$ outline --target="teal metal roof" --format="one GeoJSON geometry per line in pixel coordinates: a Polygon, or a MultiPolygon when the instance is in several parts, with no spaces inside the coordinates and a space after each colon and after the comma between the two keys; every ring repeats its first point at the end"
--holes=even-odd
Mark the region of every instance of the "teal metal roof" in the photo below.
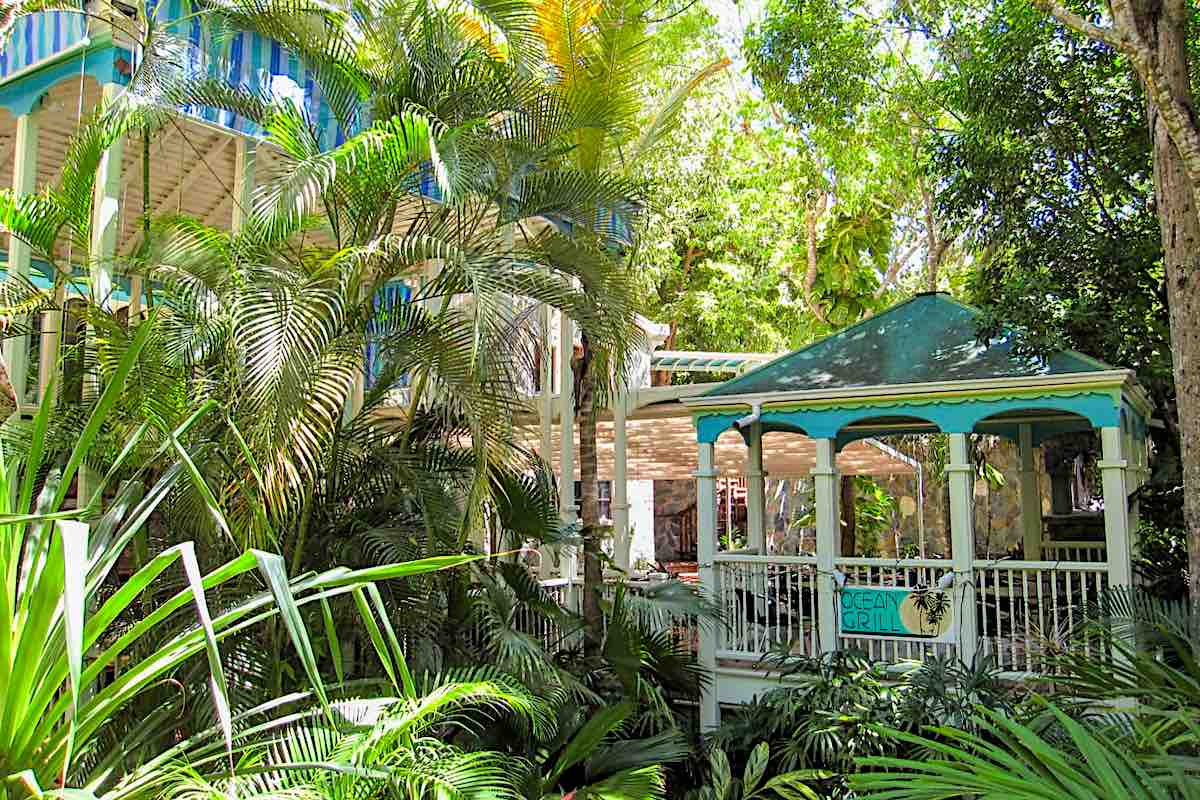
{"type": "Polygon", "coordinates": [[[977,339],[977,320],[981,312],[942,293],[925,293],[914,297],[828,337],[732,379],[704,394],[711,397],[1007,378],[1105,371],[1113,368],[1097,360],[1072,351],[1057,352],[1046,358],[1019,357],[1013,353],[1011,336],[1006,335],[981,344],[977,339]]]}

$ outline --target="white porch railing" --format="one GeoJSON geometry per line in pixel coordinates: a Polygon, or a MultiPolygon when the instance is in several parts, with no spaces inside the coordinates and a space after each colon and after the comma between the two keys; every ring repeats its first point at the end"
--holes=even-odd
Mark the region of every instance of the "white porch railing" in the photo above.
{"type": "Polygon", "coordinates": [[[718,658],[756,660],[769,651],[790,644],[792,653],[812,655],[818,652],[815,640],[816,602],[816,557],[765,556],[733,552],[718,554],[713,558],[720,588],[717,602],[725,621],[724,629],[718,634],[718,658]]]}
{"type": "MultiPolygon", "coordinates": [[[[846,586],[915,588],[936,586],[939,579],[953,570],[953,561],[940,559],[880,559],[847,557],[835,559],[835,565],[846,577],[846,586]]],[[[929,655],[944,655],[955,650],[954,644],[925,642],[912,639],[886,639],[855,637],[839,637],[839,648],[857,648],[865,651],[873,661],[892,663],[921,660],[929,655]]]]}
{"type": "Polygon", "coordinates": [[[1042,546],[1043,559],[1049,561],[1059,561],[1101,563],[1106,562],[1106,543],[1099,541],[1043,541],[1042,546]]]}
{"type": "MultiPolygon", "coordinates": [[[[1045,672],[1051,669],[1046,656],[1064,650],[1088,609],[1108,587],[1108,564],[1083,561],[976,561],[972,565],[973,600],[969,611],[961,607],[970,597],[961,577],[955,590],[956,615],[974,614],[980,652],[993,655],[1003,670],[1013,672],[1045,672]]],[[[833,591],[832,581],[819,581],[815,557],[759,555],[753,552],[734,551],[714,555],[718,603],[726,622],[718,631],[716,658],[757,662],[764,654],[785,644],[796,655],[815,655],[822,649],[818,640],[818,592],[833,591]]],[[[954,568],[952,560],[837,558],[834,567],[845,576],[845,586],[932,587],[954,568]]],[[[955,653],[957,645],[906,638],[838,637],[838,648],[861,648],[876,662],[896,663],[955,653]]]]}
{"type": "MultiPolygon", "coordinates": [[[[1078,624],[1083,622],[1087,610],[1108,587],[1108,566],[1104,563],[1080,562],[976,561],[974,567],[977,595],[978,630],[986,652],[991,653],[1003,669],[1012,671],[1043,672],[1049,669],[1045,656],[1066,649],[1078,624]]],[[[1090,645],[1084,640],[1084,650],[1089,653],[1090,645]]]]}

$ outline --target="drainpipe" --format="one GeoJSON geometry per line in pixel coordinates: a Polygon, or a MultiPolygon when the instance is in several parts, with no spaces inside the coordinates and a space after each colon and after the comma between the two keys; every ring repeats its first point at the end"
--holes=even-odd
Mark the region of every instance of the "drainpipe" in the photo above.
{"type": "Polygon", "coordinates": [[[732,427],[736,430],[740,432],[756,423],[760,421],[761,417],[762,405],[762,401],[756,401],[751,404],[751,413],[734,421],[732,427]]]}

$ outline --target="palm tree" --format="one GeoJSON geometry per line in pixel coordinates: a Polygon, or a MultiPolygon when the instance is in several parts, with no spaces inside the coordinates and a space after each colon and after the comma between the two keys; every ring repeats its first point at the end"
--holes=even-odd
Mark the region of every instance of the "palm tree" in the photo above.
{"type": "MultiPolygon", "coordinates": [[[[88,787],[103,794],[133,773],[158,775],[140,764],[172,742],[193,699],[178,678],[190,667],[204,664],[200,691],[210,695],[217,748],[227,756],[233,742],[231,691],[221,647],[264,622],[281,618],[319,707],[327,706],[327,693],[308,632],[300,622],[300,608],[356,600],[363,623],[375,628],[382,609],[373,581],[413,576],[472,560],[462,556],[391,565],[368,572],[335,568],[290,579],[281,556],[252,549],[204,574],[193,542],[185,541],[163,550],[142,566],[130,570],[120,561],[124,551],[179,484],[192,482],[205,497],[210,492],[179,440],[218,408],[211,402],[183,426],[157,432],[165,442],[149,460],[136,456],[153,422],[134,435],[82,508],[64,509],[70,484],[99,437],[159,320],[151,315],[111,371],[74,447],[61,461],[47,457],[46,440],[52,406],[48,395],[28,428],[24,452],[5,453],[0,478],[0,726],[0,798],[41,796],[42,787],[88,787]],[[103,514],[98,510],[107,485],[127,467],[135,476],[117,488],[103,514]],[[244,590],[237,585],[253,573],[266,589],[244,590]],[[146,488],[144,479],[158,462],[165,466],[146,488]]],[[[386,672],[398,672],[399,654],[381,641],[377,654],[386,672]]]]}
{"type": "MultiPolygon", "coordinates": [[[[91,458],[102,471],[145,417],[181,423],[205,400],[220,400],[226,420],[190,429],[198,448],[194,466],[214,491],[180,490],[167,510],[168,520],[207,536],[205,552],[234,554],[247,544],[278,548],[296,572],[305,565],[460,552],[484,528],[543,540],[558,534],[550,482],[522,477],[541,466],[513,442],[513,418],[525,410],[519,395],[532,346],[521,304],[548,303],[577,320],[590,341],[621,353],[633,334],[634,282],[590,232],[594,208],[629,209],[635,186],[625,177],[578,169],[559,157],[591,122],[590,112],[544,81],[529,32],[534,16],[520,4],[460,6],[401,0],[356,8],[354,15],[316,3],[219,0],[194,11],[207,23],[245,27],[272,36],[298,55],[314,76],[347,142],[327,151],[306,112],[256,86],[231,85],[218,58],[205,75],[181,74],[177,64],[192,63],[192,44],[144,9],[137,35],[143,53],[128,90],[86,124],[72,144],[59,185],[32,199],[0,195],[0,218],[68,281],[71,266],[56,262],[55,244],[66,236],[87,252],[95,163],[115,137],[164,125],[181,105],[232,110],[264,129],[278,169],[260,189],[241,229],[232,234],[177,216],[152,220],[139,248],[113,265],[155,287],[163,315],[139,353],[139,380],[121,398],[104,447],[91,458]],[[382,364],[356,413],[347,415],[369,346],[382,364]],[[385,288],[424,275],[432,259],[441,270],[406,301],[385,288]],[[434,204],[417,192],[432,176],[442,197],[434,204]],[[225,511],[223,528],[209,512],[210,500],[225,511]]],[[[110,363],[128,349],[133,330],[94,305],[85,311],[94,336],[89,358],[110,363]]],[[[409,620],[462,619],[468,608],[462,576],[455,576],[422,604],[440,614],[396,614],[409,620]]],[[[11,285],[7,310],[22,314],[52,305],[52,296],[11,285]]],[[[77,414],[60,405],[61,441],[69,443],[77,414]]]]}
{"type": "MultiPolygon", "coordinates": [[[[650,11],[654,4],[640,0],[603,0],[596,2],[537,0],[537,33],[551,66],[555,89],[566,105],[591,121],[572,132],[571,147],[562,159],[581,174],[636,176],[639,165],[676,123],[686,98],[701,82],[728,66],[728,59],[719,59],[699,70],[673,92],[664,105],[651,113],[645,106],[645,76],[649,73],[650,11]]],[[[576,413],[580,439],[581,515],[584,556],[584,615],[588,625],[585,633],[588,651],[595,654],[601,646],[601,588],[602,580],[596,446],[597,408],[624,383],[626,350],[609,347],[583,327],[581,354],[574,360],[576,413]]],[[[621,208],[595,203],[584,217],[584,224],[599,240],[614,269],[628,269],[625,239],[636,224],[636,216],[621,208]]]]}
{"type": "MultiPolygon", "coordinates": [[[[596,340],[619,344],[630,336],[633,291],[627,276],[612,270],[593,244],[561,233],[547,219],[568,227],[599,204],[620,208],[630,193],[627,181],[566,171],[549,162],[580,122],[535,73],[521,67],[530,57],[523,32],[532,16],[518,4],[450,7],[414,0],[397,0],[345,12],[308,2],[215,2],[196,13],[272,36],[297,54],[312,71],[339,127],[353,134],[344,145],[322,152],[320,132],[302,110],[253,86],[233,86],[222,78],[180,74],[176,66],[192,45],[151,15],[141,32],[143,57],[127,92],[80,133],[60,186],[41,199],[9,199],[7,220],[17,235],[32,238],[39,256],[53,258],[53,243],[65,233],[86,244],[93,162],[115,136],[165,120],[180,104],[233,110],[264,128],[282,166],[260,191],[245,227],[236,236],[181,219],[157,220],[127,269],[163,285],[171,299],[170,335],[149,348],[162,356],[162,381],[144,394],[149,402],[193,393],[239,400],[231,411],[261,467],[269,515],[255,519],[234,513],[243,542],[290,534],[294,563],[303,559],[317,491],[338,489],[329,466],[366,442],[391,446],[393,462],[429,473],[470,453],[465,531],[477,527],[502,473],[522,472],[530,465],[512,445],[511,429],[528,348],[518,304],[535,300],[565,309],[596,340]],[[368,333],[383,286],[422,275],[431,259],[441,271],[413,300],[386,310],[389,322],[368,333]],[[346,421],[342,412],[362,371],[362,352],[369,339],[386,365],[361,414],[346,421]],[[390,437],[373,436],[371,424],[395,381],[410,382],[407,408],[393,408],[390,437]],[[435,175],[441,202],[425,202],[416,190],[427,176],[435,175]],[[438,427],[442,452],[414,452],[438,427]],[[473,298],[469,307],[451,302],[466,292],[473,298]]],[[[119,340],[120,332],[98,320],[98,334],[119,340]]],[[[228,75],[220,63],[210,63],[209,75],[228,75]]],[[[246,477],[248,464],[233,463],[232,470],[246,477]]]]}

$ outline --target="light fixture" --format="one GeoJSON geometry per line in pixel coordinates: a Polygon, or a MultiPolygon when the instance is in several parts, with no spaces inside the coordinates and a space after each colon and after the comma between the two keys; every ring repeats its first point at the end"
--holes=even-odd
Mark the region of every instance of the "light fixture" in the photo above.
{"type": "Polygon", "coordinates": [[[936,588],[941,591],[945,591],[950,589],[954,586],[955,574],[953,571],[946,572],[937,582],[936,588]]]}
{"type": "Polygon", "coordinates": [[[845,587],[847,576],[839,570],[835,568],[832,573],[832,576],[838,588],[840,589],[845,587]]]}

